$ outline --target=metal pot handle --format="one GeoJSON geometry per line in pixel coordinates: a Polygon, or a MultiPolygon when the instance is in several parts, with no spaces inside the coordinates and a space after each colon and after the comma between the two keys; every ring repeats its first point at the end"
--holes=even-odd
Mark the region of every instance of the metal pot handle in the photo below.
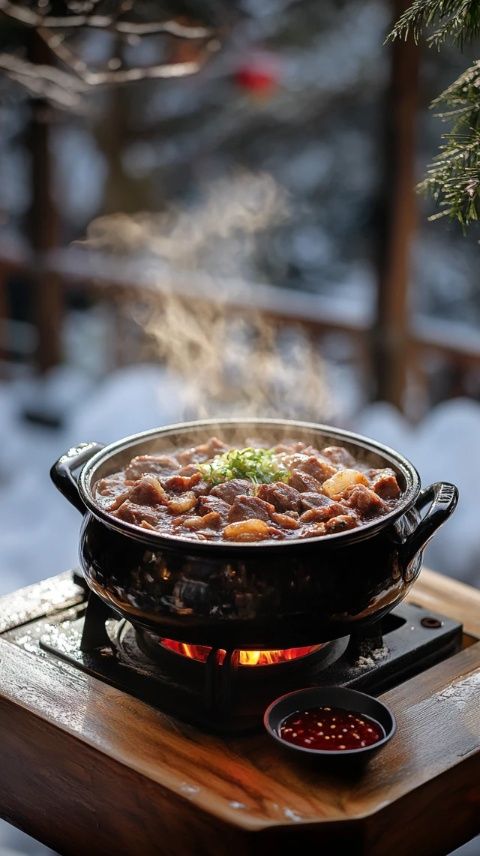
{"type": "Polygon", "coordinates": [[[93,442],[88,443],[82,443],[70,449],[63,455],[59,459],[52,467],[50,471],[50,476],[57,489],[84,515],[86,511],[86,508],[80,496],[77,479],[74,473],[99,451],[103,449],[103,445],[93,442]]]}
{"type": "Polygon", "coordinates": [[[402,549],[405,567],[409,565],[419,552],[423,550],[438,528],[445,522],[455,509],[458,499],[458,489],[454,484],[439,482],[431,485],[423,490],[415,502],[414,509],[420,511],[430,502],[428,510],[414,531],[405,541],[402,549]]]}

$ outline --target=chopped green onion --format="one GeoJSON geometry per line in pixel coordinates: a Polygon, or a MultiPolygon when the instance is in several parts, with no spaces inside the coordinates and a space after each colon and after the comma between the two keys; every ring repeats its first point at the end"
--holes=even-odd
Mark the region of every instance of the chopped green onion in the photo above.
{"type": "Polygon", "coordinates": [[[270,450],[248,447],[243,449],[234,449],[216,456],[208,462],[197,465],[204,479],[211,484],[215,485],[236,478],[248,479],[257,484],[280,481],[287,482],[290,476],[290,472],[279,464],[275,457],[274,452],[270,450]]]}

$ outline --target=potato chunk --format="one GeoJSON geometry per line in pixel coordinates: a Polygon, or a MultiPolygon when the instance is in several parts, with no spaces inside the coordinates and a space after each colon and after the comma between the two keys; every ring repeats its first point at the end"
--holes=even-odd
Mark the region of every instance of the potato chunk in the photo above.
{"type": "Polygon", "coordinates": [[[368,481],[364,473],[353,469],[345,469],[338,472],[323,483],[323,490],[325,494],[331,498],[337,498],[343,494],[350,488],[357,484],[368,485],[368,481]]]}
{"type": "Polygon", "coordinates": [[[181,525],[189,529],[197,530],[214,527],[215,529],[221,521],[220,513],[213,511],[203,516],[193,516],[181,521],[181,525]]]}
{"type": "Polygon", "coordinates": [[[273,521],[278,525],[285,528],[290,529],[296,529],[300,526],[298,520],[288,514],[279,512],[273,512],[271,516],[273,521]]]}
{"type": "Polygon", "coordinates": [[[249,519],[230,523],[224,530],[223,535],[227,540],[247,542],[252,541],[262,540],[269,537],[270,533],[270,528],[266,522],[259,519],[251,518],[249,519]]]}
{"type": "Polygon", "coordinates": [[[176,499],[173,499],[168,502],[168,509],[174,514],[183,514],[193,509],[197,502],[197,498],[194,493],[190,492],[189,491],[176,499]]]}

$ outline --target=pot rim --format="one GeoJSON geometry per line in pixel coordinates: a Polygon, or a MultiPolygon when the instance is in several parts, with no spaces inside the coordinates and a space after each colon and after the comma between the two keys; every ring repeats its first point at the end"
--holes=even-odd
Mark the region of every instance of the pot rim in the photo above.
{"type": "Polygon", "coordinates": [[[194,551],[212,551],[236,554],[246,552],[283,550],[297,548],[306,549],[322,545],[335,546],[343,542],[356,542],[367,539],[388,526],[411,509],[420,493],[421,482],[418,472],[411,462],[399,452],[369,437],[325,424],[273,418],[220,418],[183,422],[151,429],[128,436],[107,445],[90,458],[83,467],[78,478],[78,488],[82,501],[90,513],[97,519],[118,532],[142,543],[155,546],[194,551]],[[350,530],[306,539],[294,538],[279,541],[270,538],[260,542],[245,542],[205,541],[143,529],[113,516],[96,504],[91,489],[91,480],[98,465],[119,452],[123,451],[135,443],[155,437],[172,435],[177,436],[199,428],[217,428],[235,426],[276,426],[280,428],[298,428],[339,438],[368,451],[379,454],[403,474],[406,482],[406,487],[399,505],[381,517],[350,530]]]}

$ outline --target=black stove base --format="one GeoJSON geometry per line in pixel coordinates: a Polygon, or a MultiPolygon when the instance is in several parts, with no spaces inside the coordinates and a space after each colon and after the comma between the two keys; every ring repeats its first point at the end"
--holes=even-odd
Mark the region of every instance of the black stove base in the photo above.
{"type": "Polygon", "coordinates": [[[443,616],[433,614],[415,605],[404,603],[371,629],[370,636],[344,638],[328,644],[320,653],[275,666],[240,666],[230,651],[221,666],[212,658],[205,664],[172,653],[163,665],[148,658],[139,647],[134,631],[127,622],[111,617],[95,623],[96,631],[85,630],[85,604],[73,613],[43,627],[39,640],[41,649],[96,677],[157,707],[165,713],[213,732],[225,734],[238,734],[256,729],[261,723],[264,710],[272,700],[284,693],[301,687],[331,685],[351,687],[376,694],[392,687],[455,653],[461,648],[462,625],[443,616]]]}

